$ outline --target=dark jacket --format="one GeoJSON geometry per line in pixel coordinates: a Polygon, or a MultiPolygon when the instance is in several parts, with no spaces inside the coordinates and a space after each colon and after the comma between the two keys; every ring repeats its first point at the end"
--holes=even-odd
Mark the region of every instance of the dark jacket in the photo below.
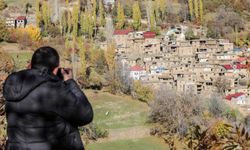
{"type": "Polygon", "coordinates": [[[8,138],[7,143],[6,150],[83,150],[84,148],[79,133],[78,126],[82,126],[91,122],[93,118],[93,111],[91,106],[86,97],[74,80],[69,80],[65,82],[61,81],[58,77],[36,69],[30,69],[11,74],[7,79],[4,85],[4,90],[3,94],[6,100],[7,128],[7,134],[8,138]]]}

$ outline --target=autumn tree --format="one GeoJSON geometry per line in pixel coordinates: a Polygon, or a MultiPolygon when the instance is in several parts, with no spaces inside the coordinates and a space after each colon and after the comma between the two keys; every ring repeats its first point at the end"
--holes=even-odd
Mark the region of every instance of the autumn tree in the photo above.
{"type": "Polygon", "coordinates": [[[166,7],[167,5],[166,0],[159,0],[155,1],[157,2],[157,7],[159,11],[159,16],[162,22],[163,21],[164,21],[166,14],[166,7]]]}
{"type": "Polygon", "coordinates": [[[125,20],[124,9],[121,3],[119,2],[121,1],[118,1],[117,12],[117,22],[118,20],[117,24],[117,28],[119,29],[123,29],[125,26],[125,20]]]}
{"type": "Polygon", "coordinates": [[[85,79],[86,75],[86,71],[87,65],[86,58],[85,54],[86,55],[85,40],[81,39],[83,38],[78,38],[77,42],[78,40],[79,53],[80,61],[80,65],[81,64],[79,72],[80,72],[80,76],[83,77],[84,81],[85,79]]]}
{"type": "Polygon", "coordinates": [[[156,23],[155,10],[152,8],[150,15],[150,31],[156,31],[156,23]]]}
{"type": "Polygon", "coordinates": [[[50,10],[47,2],[45,1],[43,1],[42,6],[42,17],[44,25],[44,28],[46,32],[48,28],[48,26],[49,26],[51,22],[50,21],[51,18],[50,17],[51,13],[50,15],[50,10]]]}
{"type": "Polygon", "coordinates": [[[77,37],[78,35],[78,29],[79,15],[79,6],[74,6],[73,11],[72,21],[73,25],[73,32],[72,30],[73,34],[73,37],[77,37]]]}
{"type": "Polygon", "coordinates": [[[7,6],[7,5],[4,0],[0,0],[0,11],[6,8],[7,6]]]}
{"type": "Polygon", "coordinates": [[[92,18],[91,16],[92,20],[92,21],[94,29],[93,32],[94,30],[94,37],[96,35],[97,29],[97,1],[96,0],[92,0],[92,10],[91,8],[92,12],[92,18]]]}
{"type": "Polygon", "coordinates": [[[8,38],[9,34],[9,32],[6,26],[5,21],[0,19],[0,41],[6,40],[8,38]]]}
{"type": "Polygon", "coordinates": [[[133,84],[133,91],[132,93],[133,97],[148,104],[149,104],[150,101],[153,101],[154,97],[154,94],[152,90],[148,87],[144,85],[139,81],[135,81],[133,84]]]}
{"type": "Polygon", "coordinates": [[[198,20],[199,16],[199,2],[198,4],[199,1],[198,0],[194,0],[194,12],[196,20],[198,20]]]}
{"type": "Polygon", "coordinates": [[[72,18],[72,14],[69,10],[67,13],[67,34],[69,35],[71,33],[73,25],[72,18]]]}
{"type": "Polygon", "coordinates": [[[41,33],[39,28],[32,25],[30,25],[26,27],[25,32],[27,32],[29,35],[32,41],[39,41],[41,38],[41,33]]]}
{"type": "Polygon", "coordinates": [[[199,0],[199,4],[200,16],[200,21],[203,22],[203,0],[199,0]]]}
{"type": "Polygon", "coordinates": [[[107,49],[104,54],[107,64],[108,68],[108,70],[114,70],[115,66],[115,54],[116,56],[115,48],[115,44],[113,43],[109,44],[108,43],[107,49]]]}
{"type": "Polygon", "coordinates": [[[42,17],[41,8],[41,4],[40,0],[36,0],[35,7],[36,21],[37,28],[38,27],[40,27],[42,23],[42,17]]]}
{"type": "Polygon", "coordinates": [[[120,87],[117,74],[116,64],[115,55],[116,54],[115,51],[115,44],[113,43],[109,43],[111,44],[108,44],[106,51],[105,50],[104,55],[106,62],[108,68],[107,77],[106,77],[109,84],[109,91],[114,94],[116,94],[119,90],[119,85],[120,87]]]}
{"type": "Polygon", "coordinates": [[[98,23],[100,26],[104,27],[106,23],[105,14],[105,10],[103,4],[103,2],[101,1],[99,1],[99,9],[98,13],[99,11],[98,16],[99,16],[98,23]]]}
{"type": "Polygon", "coordinates": [[[85,12],[81,15],[81,30],[82,34],[88,37],[92,37],[94,32],[94,24],[93,19],[91,13],[92,12],[87,11],[85,12]]]}
{"type": "Polygon", "coordinates": [[[193,19],[194,9],[193,0],[188,0],[189,9],[190,19],[191,21],[193,19]]]}
{"type": "Polygon", "coordinates": [[[141,24],[141,14],[140,7],[138,2],[135,2],[133,5],[133,26],[135,30],[138,30],[140,28],[141,24]]]}
{"type": "Polygon", "coordinates": [[[62,14],[60,22],[61,28],[61,34],[64,35],[67,33],[67,13],[65,10],[62,14]]]}

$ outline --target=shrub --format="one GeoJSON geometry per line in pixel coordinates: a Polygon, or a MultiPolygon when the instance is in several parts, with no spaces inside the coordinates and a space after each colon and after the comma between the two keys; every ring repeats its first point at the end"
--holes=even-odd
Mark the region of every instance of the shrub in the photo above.
{"type": "Polygon", "coordinates": [[[0,42],[4,40],[7,40],[9,35],[9,32],[7,28],[4,20],[0,19],[0,42]]]}
{"type": "Polygon", "coordinates": [[[250,141],[249,134],[245,129],[245,127],[241,126],[241,125],[233,127],[232,125],[222,121],[219,121],[204,130],[202,130],[200,126],[198,126],[194,127],[192,131],[190,133],[186,138],[186,143],[188,148],[192,150],[209,149],[217,149],[234,150],[238,149],[247,150],[250,146],[250,141]]]}
{"type": "Polygon", "coordinates": [[[154,99],[154,95],[152,90],[148,87],[143,85],[140,81],[135,81],[133,85],[133,91],[132,93],[133,97],[141,101],[148,103],[154,99]]]}
{"type": "Polygon", "coordinates": [[[85,127],[83,127],[79,128],[81,135],[85,140],[83,141],[86,141],[88,144],[88,140],[97,140],[99,138],[103,138],[108,137],[109,132],[106,130],[93,123],[91,123],[91,124],[85,127]]]}

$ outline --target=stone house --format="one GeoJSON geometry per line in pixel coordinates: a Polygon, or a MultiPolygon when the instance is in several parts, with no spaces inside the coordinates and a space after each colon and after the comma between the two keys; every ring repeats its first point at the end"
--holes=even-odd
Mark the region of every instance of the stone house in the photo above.
{"type": "Polygon", "coordinates": [[[27,20],[26,16],[18,16],[16,19],[16,27],[19,28],[25,28],[27,24],[27,20]]]}
{"type": "Polygon", "coordinates": [[[11,17],[7,18],[6,19],[6,26],[9,28],[16,28],[16,22],[15,18],[11,17]]]}
{"type": "Polygon", "coordinates": [[[246,103],[246,98],[247,100],[246,94],[245,94],[241,92],[238,93],[230,94],[225,97],[226,100],[230,101],[235,104],[240,105],[245,105],[246,103]]]}
{"type": "Polygon", "coordinates": [[[145,77],[146,76],[146,72],[144,68],[140,66],[136,65],[129,68],[130,73],[130,77],[134,80],[140,80],[141,77],[145,77]]]}

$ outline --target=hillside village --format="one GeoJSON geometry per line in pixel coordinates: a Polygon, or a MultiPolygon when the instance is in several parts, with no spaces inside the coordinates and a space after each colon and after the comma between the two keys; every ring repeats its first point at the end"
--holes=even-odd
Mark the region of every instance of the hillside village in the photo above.
{"type": "MultiPolygon", "coordinates": [[[[181,25],[168,30],[164,36],[156,36],[156,33],[151,31],[135,31],[131,29],[125,29],[115,30],[113,34],[113,39],[116,44],[116,54],[118,59],[122,61],[124,68],[120,68],[123,70],[129,69],[131,78],[135,80],[139,80],[145,84],[156,88],[163,84],[171,89],[174,89],[179,92],[207,95],[212,95],[218,92],[223,93],[226,99],[249,109],[250,99],[250,90],[248,81],[249,77],[249,67],[248,63],[250,60],[250,50],[246,48],[246,49],[235,48],[234,44],[225,39],[208,39],[206,38],[194,40],[185,40],[185,32],[187,32],[188,28],[187,26],[181,25]]],[[[8,28],[22,28],[30,24],[35,26],[34,15],[29,15],[23,16],[20,14],[16,15],[6,15],[6,24],[8,28]]],[[[53,12],[54,16],[58,16],[59,12],[67,9],[61,6],[57,6],[53,12]]],[[[115,1],[104,1],[104,5],[106,9],[111,8],[114,6],[115,1]]],[[[193,28],[194,33],[196,34],[204,35],[205,29],[197,29],[193,28]]],[[[53,3],[55,6],[58,2],[53,3]]],[[[73,6],[74,2],[69,6],[73,6]]]]}
{"type": "Polygon", "coordinates": [[[179,92],[207,95],[212,95],[215,93],[221,92],[225,95],[225,99],[246,108],[249,107],[250,91],[249,84],[247,81],[249,78],[249,59],[250,53],[249,49],[243,49],[235,48],[234,44],[225,39],[211,39],[185,40],[184,34],[178,32],[176,40],[170,40],[168,33],[164,38],[158,38],[154,32],[135,32],[132,30],[128,29],[126,30],[115,30],[113,38],[116,43],[116,48],[117,58],[121,60],[124,66],[129,66],[130,76],[133,80],[138,80],[153,87],[158,87],[163,84],[172,89],[174,89],[179,92]]]}

